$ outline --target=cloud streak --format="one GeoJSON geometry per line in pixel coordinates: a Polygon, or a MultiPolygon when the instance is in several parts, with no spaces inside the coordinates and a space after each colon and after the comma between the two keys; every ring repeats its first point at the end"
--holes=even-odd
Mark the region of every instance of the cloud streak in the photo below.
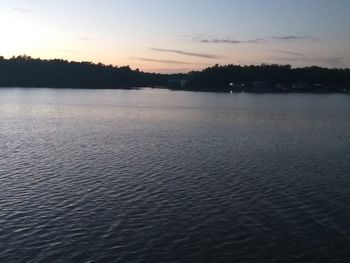
{"type": "Polygon", "coordinates": [[[302,41],[311,41],[315,42],[319,40],[318,39],[311,36],[307,36],[288,35],[284,36],[274,36],[263,38],[246,39],[224,38],[206,37],[201,36],[197,37],[185,36],[185,37],[190,39],[195,42],[199,43],[210,44],[229,44],[233,45],[246,44],[261,44],[273,42],[277,41],[281,42],[302,41]]]}
{"type": "Polygon", "coordinates": [[[190,65],[194,63],[191,63],[183,61],[174,60],[158,59],[145,58],[139,57],[132,57],[132,59],[135,59],[140,61],[151,62],[157,63],[170,64],[175,64],[190,65]]]}
{"type": "Polygon", "coordinates": [[[305,36],[307,35],[302,36],[294,35],[288,35],[286,36],[272,36],[271,39],[279,41],[291,41],[306,40],[310,40],[314,42],[318,41],[318,39],[311,36],[305,36]]]}
{"type": "Polygon", "coordinates": [[[343,57],[339,57],[333,56],[335,57],[318,57],[314,58],[302,57],[272,57],[268,59],[278,61],[297,62],[314,63],[319,63],[335,67],[344,65],[344,62],[345,58],[343,57]]]}
{"type": "Polygon", "coordinates": [[[296,52],[289,51],[279,50],[272,50],[272,52],[276,53],[289,55],[297,57],[303,58],[307,57],[304,54],[296,52]]]}
{"type": "Polygon", "coordinates": [[[95,39],[86,37],[80,37],[79,39],[83,41],[92,42],[90,41],[95,41],[95,39]]]}
{"type": "Polygon", "coordinates": [[[265,43],[266,41],[266,40],[258,38],[257,39],[243,40],[238,40],[226,38],[221,39],[217,38],[194,38],[194,40],[200,43],[204,43],[221,44],[250,44],[265,43]]]}
{"type": "Polygon", "coordinates": [[[89,52],[78,50],[62,49],[51,49],[54,51],[64,53],[87,53],[89,52]]]}
{"type": "Polygon", "coordinates": [[[17,7],[13,7],[12,10],[25,13],[33,13],[33,11],[29,9],[17,7]]]}
{"type": "Polygon", "coordinates": [[[189,52],[180,50],[170,49],[152,48],[150,48],[150,50],[158,52],[171,53],[180,54],[180,55],[196,57],[210,59],[218,59],[223,58],[223,57],[216,55],[212,54],[200,53],[189,52]]]}

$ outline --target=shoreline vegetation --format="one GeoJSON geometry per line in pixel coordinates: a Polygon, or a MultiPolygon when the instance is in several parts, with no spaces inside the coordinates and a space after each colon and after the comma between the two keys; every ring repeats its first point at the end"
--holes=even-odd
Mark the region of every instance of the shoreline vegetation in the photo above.
{"type": "Polygon", "coordinates": [[[226,92],[283,93],[350,93],[350,68],[324,68],[316,66],[301,68],[293,68],[289,65],[264,64],[260,65],[243,66],[230,64],[221,66],[217,65],[205,69],[201,71],[192,71],[188,73],[171,74],[147,73],[137,69],[133,70],[128,66],[120,67],[89,62],[76,62],[58,59],[47,60],[30,58],[32,57],[24,55],[6,59],[0,55],[0,87],[31,87],[97,89],[129,89],[146,87],[157,88],[165,88],[173,90],[226,92]]]}

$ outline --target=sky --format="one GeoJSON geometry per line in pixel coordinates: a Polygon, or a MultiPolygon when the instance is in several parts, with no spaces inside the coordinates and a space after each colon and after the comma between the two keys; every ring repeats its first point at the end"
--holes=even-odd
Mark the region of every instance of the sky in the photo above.
{"type": "Polygon", "coordinates": [[[57,58],[78,61],[89,61],[120,66],[128,65],[133,69],[138,68],[143,71],[169,73],[199,70],[217,64],[239,64],[244,65],[268,63],[279,64],[290,64],[294,67],[317,65],[327,67],[350,67],[350,0],[344,0],[125,0],[0,0],[0,55],[6,58],[24,54],[45,59],[57,58]]]}

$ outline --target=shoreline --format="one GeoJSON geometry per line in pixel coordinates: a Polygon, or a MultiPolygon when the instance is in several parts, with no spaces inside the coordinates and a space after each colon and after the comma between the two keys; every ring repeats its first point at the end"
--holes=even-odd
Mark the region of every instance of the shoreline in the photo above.
{"type": "Polygon", "coordinates": [[[243,93],[252,94],[287,94],[285,95],[292,94],[325,94],[323,95],[332,94],[339,94],[350,95],[350,90],[342,91],[320,90],[316,91],[300,90],[296,90],[278,91],[269,89],[263,90],[235,90],[202,89],[197,89],[191,88],[187,89],[181,88],[175,88],[163,86],[153,86],[131,87],[119,87],[115,88],[111,87],[83,87],[65,86],[61,87],[53,86],[0,86],[0,89],[60,89],[65,90],[63,89],[80,90],[157,90],[155,89],[163,90],[176,91],[199,92],[217,93],[240,94],[245,94],[243,93]]]}

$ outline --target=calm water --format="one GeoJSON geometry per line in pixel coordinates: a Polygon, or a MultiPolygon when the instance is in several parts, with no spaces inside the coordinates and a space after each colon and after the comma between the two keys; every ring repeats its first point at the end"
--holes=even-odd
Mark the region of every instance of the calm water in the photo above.
{"type": "Polygon", "coordinates": [[[350,95],[268,95],[174,92],[163,90],[122,91],[104,90],[0,89],[0,262],[263,262],[348,262],[350,252],[350,95]]]}

